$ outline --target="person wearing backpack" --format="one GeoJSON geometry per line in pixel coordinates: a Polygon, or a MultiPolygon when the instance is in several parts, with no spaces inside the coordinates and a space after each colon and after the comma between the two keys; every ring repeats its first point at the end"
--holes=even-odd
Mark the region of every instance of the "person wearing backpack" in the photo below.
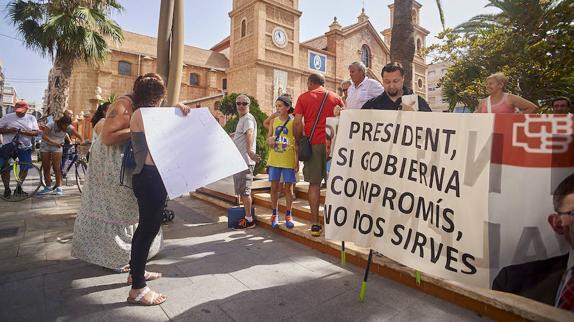
{"type": "Polygon", "coordinates": [[[295,137],[299,145],[299,160],[304,162],[303,172],[305,181],[309,183],[309,203],[311,210],[312,219],[311,226],[311,234],[316,237],[321,235],[322,231],[322,224],[319,220],[320,187],[322,180],[326,178],[326,119],[335,115],[334,112],[336,107],[344,106],[343,101],[335,93],[327,91],[324,87],[325,81],[324,76],[318,73],[312,73],[308,78],[308,91],[299,96],[295,108],[294,130],[295,137]]]}
{"type": "Polygon", "coordinates": [[[290,230],[294,225],[291,211],[293,200],[292,186],[296,181],[296,172],[298,172],[298,162],[292,115],[293,110],[290,96],[285,94],[278,97],[275,104],[276,111],[264,122],[270,124],[269,128],[267,142],[269,146],[269,155],[267,160],[269,180],[271,183],[271,192],[272,214],[271,225],[273,229],[279,227],[278,198],[281,179],[283,180],[283,186],[286,202],[285,224],[290,230]]]}

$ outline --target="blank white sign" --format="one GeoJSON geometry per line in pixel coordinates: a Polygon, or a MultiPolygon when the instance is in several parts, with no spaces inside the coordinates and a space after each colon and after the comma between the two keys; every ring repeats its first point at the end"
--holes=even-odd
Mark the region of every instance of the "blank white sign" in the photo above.
{"type": "Polygon", "coordinates": [[[141,108],[147,143],[152,157],[158,169],[170,199],[173,199],[211,183],[247,169],[247,165],[232,140],[215,119],[207,108],[192,109],[188,115],[184,116],[178,108],[163,107],[161,108],[141,108]]]}

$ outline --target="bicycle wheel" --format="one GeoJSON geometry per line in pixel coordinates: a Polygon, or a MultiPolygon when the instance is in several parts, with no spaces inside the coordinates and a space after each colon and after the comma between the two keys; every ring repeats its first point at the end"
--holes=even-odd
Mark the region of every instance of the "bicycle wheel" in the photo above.
{"type": "Polygon", "coordinates": [[[0,196],[3,200],[13,202],[21,201],[29,198],[36,194],[38,190],[42,185],[41,174],[40,170],[35,164],[14,162],[11,166],[4,169],[4,172],[8,171],[10,178],[9,183],[10,195],[6,197],[3,193],[0,196]]]}
{"type": "Polygon", "coordinates": [[[80,193],[82,193],[82,189],[87,178],[87,170],[88,172],[87,164],[86,162],[82,160],[78,160],[75,164],[75,169],[76,183],[80,193]]]}
{"type": "MultiPolygon", "coordinates": [[[[41,164],[39,169],[41,176],[40,180],[41,182],[42,187],[46,187],[45,178],[44,180],[43,171],[43,167],[41,164]]],[[[55,180],[55,174],[54,174],[52,169],[50,169],[50,178],[51,176],[52,185],[54,184],[55,180]]],[[[65,181],[65,178],[62,178],[62,181],[65,181]]],[[[63,185],[67,185],[67,181],[66,183],[63,185]]]]}

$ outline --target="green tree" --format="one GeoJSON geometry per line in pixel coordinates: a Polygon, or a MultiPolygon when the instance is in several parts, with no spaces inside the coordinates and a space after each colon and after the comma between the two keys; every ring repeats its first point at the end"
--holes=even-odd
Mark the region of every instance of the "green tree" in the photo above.
{"type": "Polygon", "coordinates": [[[572,0],[560,1],[526,0],[509,0],[501,1],[491,0],[489,5],[501,9],[500,13],[489,15],[479,15],[453,29],[449,29],[439,35],[443,43],[431,47],[435,61],[447,61],[453,64],[448,70],[441,83],[443,95],[448,99],[451,108],[460,103],[473,108],[478,105],[478,98],[486,96],[484,81],[487,76],[498,71],[505,73],[510,79],[508,90],[542,106],[553,97],[563,95],[568,96],[574,92],[574,56],[571,51],[574,46],[574,6],[572,0]]]}
{"type": "MultiPolygon", "coordinates": [[[[257,122],[256,152],[261,158],[260,162],[256,164],[254,173],[261,173],[266,168],[269,149],[266,141],[267,135],[267,130],[263,125],[264,120],[268,117],[260,108],[257,100],[253,97],[248,95],[251,101],[250,108],[250,112],[255,118],[257,122]]],[[[236,97],[241,94],[235,93],[228,94],[221,102],[220,111],[226,115],[233,115],[234,117],[225,124],[224,128],[227,133],[234,133],[239,119],[235,105],[236,97]]]]}
{"type": "Polygon", "coordinates": [[[49,55],[53,61],[53,67],[48,85],[49,91],[47,113],[60,113],[67,108],[71,74],[74,63],[80,60],[89,64],[97,64],[103,62],[110,51],[105,40],[121,42],[123,38],[121,29],[117,23],[108,17],[110,10],[122,10],[121,4],[114,0],[42,0],[30,1],[18,0],[8,3],[8,16],[22,37],[26,46],[39,52],[44,56],[49,55]]]}

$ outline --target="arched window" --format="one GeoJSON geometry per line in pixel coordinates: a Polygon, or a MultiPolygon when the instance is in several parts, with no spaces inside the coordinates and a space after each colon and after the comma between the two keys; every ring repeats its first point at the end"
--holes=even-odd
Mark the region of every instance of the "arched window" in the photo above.
{"type": "Polygon", "coordinates": [[[361,60],[366,67],[371,67],[371,63],[370,59],[371,55],[369,47],[366,44],[362,46],[361,51],[361,60]]]}
{"type": "Polygon", "coordinates": [[[416,47],[417,53],[419,53],[420,55],[422,48],[422,40],[419,38],[417,38],[416,43],[416,47]]]}
{"type": "Polygon", "coordinates": [[[240,32],[241,38],[245,37],[246,35],[246,19],[242,19],[241,24],[241,28],[240,32]]]}
{"type": "Polygon", "coordinates": [[[195,86],[199,86],[199,82],[200,80],[199,75],[196,73],[191,73],[190,76],[190,85],[195,86]]]}
{"type": "Polygon", "coordinates": [[[132,64],[126,61],[119,61],[118,64],[118,74],[127,76],[131,76],[132,75],[132,71],[131,70],[132,64]]]}

